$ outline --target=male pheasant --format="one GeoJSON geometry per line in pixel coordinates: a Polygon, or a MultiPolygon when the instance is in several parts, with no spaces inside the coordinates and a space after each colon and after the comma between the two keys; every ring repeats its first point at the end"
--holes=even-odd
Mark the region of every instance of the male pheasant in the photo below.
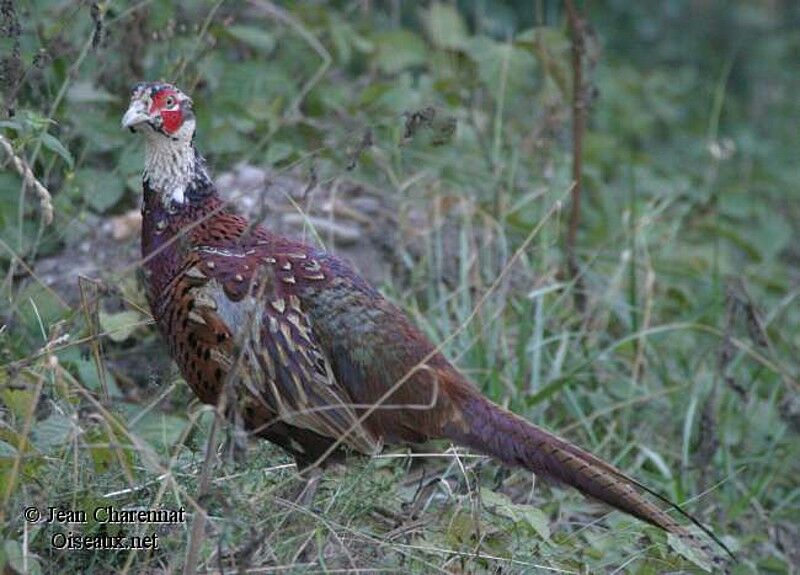
{"type": "Polygon", "coordinates": [[[363,454],[375,454],[384,443],[417,443],[442,437],[492,456],[503,463],[548,476],[675,535],[719,564],[723,559],[706,543],[639,492],[652,492],[610,464],[502,408],[483,396],[400,311],[343,261],[315,247],[282,237],[225,210],[203,159],[194,147],[195,119],[190,98],[169,83],[141,83],[133,89],[130,105],[122,120],[122,126],[145,136],[145,152],[142,249],[147,296],[154,318],[187,382],[204,403],[224,405],[250,433],[271,440],[293,455],[301,469],[320,464],[346,446],[363,454]]]}

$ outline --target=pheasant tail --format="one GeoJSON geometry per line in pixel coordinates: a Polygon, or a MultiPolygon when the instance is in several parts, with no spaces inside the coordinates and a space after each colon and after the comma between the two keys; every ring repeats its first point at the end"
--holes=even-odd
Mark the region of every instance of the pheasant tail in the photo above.
{"type": "Polygon", "coordinates": [[[567,484],[584,493],[675,535],[684,543],[718,566],[724,563],[723,559],[708,543],[681,524],[640,492],[645,491],[664,502],[691,521],[730,554],[729,550],[705,527],[675,504],[641,484],[610,464],[504,409],[479,394],[465,394],[458,402],[467,425],[447,434],[456,442],[492,456],[510,466],[518,466],[567,484]]]}

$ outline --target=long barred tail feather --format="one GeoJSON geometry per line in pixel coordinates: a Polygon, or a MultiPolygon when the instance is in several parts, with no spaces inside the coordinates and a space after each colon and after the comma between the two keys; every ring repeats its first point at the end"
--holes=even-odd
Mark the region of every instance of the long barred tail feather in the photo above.
{"type": "Polygon", "coordinates": [[[518,466],[567,484],[582,492],[674,535],[687,545],[696,550],[719,568],[726,560],[702,538],[692,532],[640,492],[644,491],[666,504],[698,527],[734,560],[734,555],[710,530],[676,504],[627,475],[607,462],[505,410],[479,394],[466,394],[459,402],[464,421],[468,422],[466,431],[453,429],[449,434],[456,442],[490,455],[511,466],[518,466]]]}

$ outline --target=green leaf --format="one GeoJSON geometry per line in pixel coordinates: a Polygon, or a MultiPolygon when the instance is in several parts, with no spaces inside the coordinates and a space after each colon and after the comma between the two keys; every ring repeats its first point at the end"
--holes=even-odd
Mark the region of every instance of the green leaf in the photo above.
{"type": "Polygon", "coordinates": [[[80,81],[73,84],[69,89],[67,93],[67,98],[69,102],[81,104],[90,103],[94,104],[99,103],[104,103],[117,102],[120,98],[102,89],[96,87],[89,81],[80,81]]]}
{"type": "Polygon", "coordinates": [[[457,548],[472,541],[480,528],[472,514],[468,513],[458,512],[448,521],[447,528],[444,534],[446,543],[453,547],[457,548]]]}
{"type": "Polygon", "coordinates": [[[273,35],[263,29],[254,26],[240,25],[234,25],[226,28],[226,32],[234,38],[257,50],[267,53],[272,52],[276,45],[276,41],[273,35]]]}
{"type": "Polygon", "coordinates": [[[40,575],[42,571],[40,562],[35,555],[28,553],[26,558],[23,554],[22,545],[17,541],[9,539],[4,542],[2,549],[2,555],[0,558],[0,566],[5,565],[4,573],[24,573],[27,575],[40,575]]]}
{"type": "Polygon", "coordinates": [[[387,83],[373,82],[366,86],[360,95],[359,102],[361,106],[370,106],[377,100],[384,95],[391,89],[391,85],[387,83]]]}
{"type": "Polygon", "coordinates": [[[293,148],[291,145],[281,142],[276,142],[271,144],[266,155],[266,161],[271,165],[275,165],[288,158],[293,153],[293,148]]]}
{"type": "Polygon", "coordinates": [[[394,74],[409,67],[424,65],[427,57],[427,48],[424,41],[417,35],[409,31],[403,30],[396,30],[377,35],[374,39],[378,47],[375,59],[375,63],[382,72],[389,74],[394,74]]]}
{"type": "MultiPolygon", "coordinates": [[[[82,384],[89,389],[98,392],[102,389],[102,385],[96,364],[92,359],[82,357],[81,354],[72,352],[73,347],[59,353],[60,360],[64,363],[70,365],[77,370],[77,377],[82,384]]],[[[112,373],[106,370],[105,374],[107,387],[110,396],[114,397],[118,397],[122,395],[117,385],[114,377],[112,373]]]]}
{"type": "Polygon", "coordinates": [[[702,569],[707,572],[711,572],[713,568],[709,558],[703,556],[695,549],[687,544],[677,536],[671,533],[667,535],[670,546],[681,555],[702,569]]]}
{"type": "Polygon", "coordinates": [[[37,424],[34,430],[34,443],[40,450],[45,451],[49,448],[61,446],[69,439],[72,428],[72,424],[69,418],[59,413],[55,413],[37,424]]]}
{"type": "Polygon", "coordinates": [[[522,524],[536,533],[544,540],[549,540],[550,536],[549,522],[545,513],[538,508],[528,505],[515,504],[504,494],[482,489],[481,494],[481,498],[485,506],[495,513],[511,520],[516,524],[522,524]]]}
{"type": "Polygon", "coordinates": [[[13,446],[9,444],[4,441],[0,440],[0,459],[11,459],[15,458],[17,453],[17,449],[13,446]]]}
{"type": "Polygon", "coordinates": [[[123,196],[125,189],[125,181],[115,173],[93,168],[83,168],[77,172],[73,183],[87,203],[96,211],[102,213],[114,206],[123,196]]]}
{"type": "Polygon", "coordinates": [[[53,119],[33,110],[25,110],[23,114],[24,122],[26,124],[35,132],[46,130],[52,125],[56,123],[53,119]]]}
{"type": "Polygon", "coordinates": [[[515,93],[522,93],[521,88],[526,86],[530,88],[532,83],[536,83],[536,60],[531,54],[524,50],[511,44],[498,42],[486,37],[478,36],[470,39],[466,51],[471,60],[477,65],[478,72],[477,76],[480,80],[492,93],[495,97],[499,97],[503,91],[503,86],[505,82],[505,96],[509,97],[515,93]]]}
{"type": "Polygon", "coordinates": [[[44,343],[44,336],[42,332],[42,324],[46,332],[52,324],[62,319],[66,308],[57,298],[54,294],[38,283],[30,283],[21,289],[17,296],[17,301],[21,303],[18,308],[18,315],[19,321],[17,329],[21,328],[38,341],[44,343]]]}
{"type": "Polygon", "coordinates": [[[74,160],[70,153],[62,143],[52,135],[48,133],[44,133],[42,136],[42,144],[51,151],[57,154],[66,162],[70,169],[74,169],[74,160]]]}
{"type": "Polygon", "coordinates": [[[111,447],[111,438],[109,437],[108,430],[98,426],[94,426],[85,432],[84,439],[89,446],[89,451],[95,471],[101,473],[107,470],[113,465],[118,462],[115,452],[111,447]]]}
{"type": "Polygon", "coordinates": [[[175,443],[180,439],[184,429],[188,423],[186,419],[181,417],[170,415],[154,413],[150,413],[137,422],[131,430],[152,447],[158,451],[163,452],[173,447],[175,443]]]}
{"type": "Polygon", "coordinates": [[[133,137],[130,133],[120,130],[119,117],[113,117],[106,114],[83,113],[79,115],[80,121],[73,123],[73,127],[76,133],[84,137],[86,145],[86,152],[89,157],[95,157],[96,154],[114,151],[130,143],[133,137]]]}
{"type": "Polygon", "coordinates": [[[338,19],[333,19],[329,27],[329,34],[339,62],[343,64],[349,63],[352,54],[350,37],[354,32],[353,28],[349,24],[338,19]]]}
{"type": "Polygon", "coordinates": [[[656,452],[644,445],[639,445],[640,449],[643,453],[659,470],[662,475],[665,479],[672,480],[672,472],[669,466],[660,454],[656,452]]]}
{"type": "Polygon", "coordinates": [[[24,132],[24,128],[22,124],[16,121],[2,120],[0,123],[0,128],[7,128],[12,130],[16,132],[24,132]]]}
{"type": "Polygon", "coordinates": [[[132,311],[126,311],[110,314],[100,310],[99,317],[100,327],[113,342],[122,342],[129,338],[141,322],[142,319],[139,313],[132,311]]]}
{"type": "Polygon", "coordinates": [[[449,4],[437,3],[431,5],[424,22],[429,38],[434,45],[440,48],[457,50],[465,47],[469,37],[465,22],[455,7],[449,4]]]}

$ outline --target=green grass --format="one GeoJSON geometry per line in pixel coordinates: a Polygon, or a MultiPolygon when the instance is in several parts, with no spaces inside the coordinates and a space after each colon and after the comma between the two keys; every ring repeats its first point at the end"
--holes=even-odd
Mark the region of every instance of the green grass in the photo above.
{"type": "MultiPolygon", "coordinates": [[[[578,244],[586,307],[575,308],[575,284],[563,275],[570,167],[569,43],[558,4],[486,2],[457,12],[449,2],[417,8],[330,2],[280,9],[276,18],[229,3],[104,3],[94,22],[88,8],[41,0],[2,16],[20,22],[20,36],[4,33],[2,44],[26,73],[4,88],[2,132],[52,195],[55,223],[43,222],[38,199],[9,163],[0,175],[0,257],[5,269],[0,316],[0,490],[2,517],[0,560],[21,572],[181,572],[194,540],[201,569],[271,573],[360,572],[569,573],[699,571],[660,531],[577,495],[442,443],[349,461],[346,469],[329,472],[309,507],[293,503],[301,481],[286,455],[264,441],[242,446],[228,424],[212,433],[213,412],[198,403],[173,366],[157,364],[163,345],[151,325],[134,258],[119,257],[102,223],[139,205],[140,144],[117,127],[130,83],[142,79],[169,78],[193,93],[199,124],[199,142],[217,175],[243,160],[321,184],[297,209],[318,209],[332,189],[370,189],[391,223],[375,234],[392,266],[380,286],[488,396],[599,455],[686,508],[717,533],[739,557],[734,573],[791,573],[800,562],[800,459],[798,253],[792,240],[800,233],[800,191],[796,182],[798,79],[790,71],[796,49],[797,11],[789,6],[704,8],[705,29],[685,6],[665,13],[591,3],[590,19],[602,44],[592,81],[598,89],[585,142],[585,198],[578,244]],[[172,526],[26,523],[22,511],[29,506],[90,510],[102,505],[142,509],[186,507],[188,521],[172,526]],[[52,535],[71,531],[85,535],[158,535],[158,551],[121,552],[53,549],[52,535]],[[77,272],[82,245],[104,265],[79,296],[77,272]],[[435,120],[408,133],[409,113],[435,107],[435,120]],[[51,288],[39,268],[55,257],[61,263],[51,288]],[[374,146],[358,147],[370,127],[374,146]]],[[[328,234],[307,234],[329,244],[328,234]]]]}

